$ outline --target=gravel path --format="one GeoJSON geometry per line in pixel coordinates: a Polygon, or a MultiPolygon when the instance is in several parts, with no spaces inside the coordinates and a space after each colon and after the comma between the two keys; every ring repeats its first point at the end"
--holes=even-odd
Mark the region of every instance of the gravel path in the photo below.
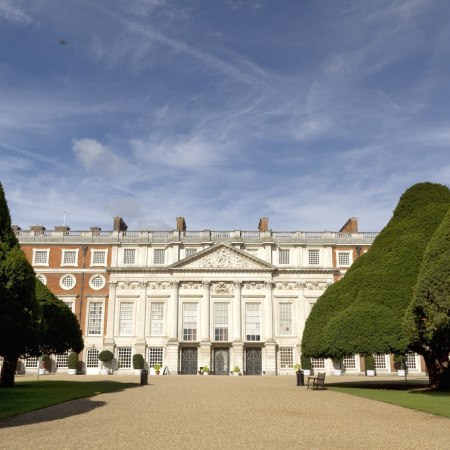
{"type": "MultiPolygon", "coordinates": [[[[295,385],[295,378],[291,376],[265,377],[162,376],[149,378],[150,385],[73,401],[25,414],[7,422],[0,423],[0,449],[125,449],[129,448],[190,449],[233,448],[244,449],[351,449],[374,448],[405,449],[450,449],[450,420],[378,402],[329,391],[312,391],[295,385]]],[[[137,381],[136,377],[113,377],[117,381],[137,381]]],[[[79,377],[81,381],[99,377],[79,377]]]]}

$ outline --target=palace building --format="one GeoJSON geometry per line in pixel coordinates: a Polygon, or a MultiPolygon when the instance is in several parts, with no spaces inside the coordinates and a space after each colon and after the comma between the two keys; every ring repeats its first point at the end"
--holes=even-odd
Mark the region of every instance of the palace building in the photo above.
{"type": "MultiPolygon", "coordinates": [[[[206,365],[216,375],[229,374],[236,365],[245,375],[280,374],[293,373],[293,368],[300,358],[300,344],[305,322],[314,304],[328,286],[343,276],[354,260],[369,249],[377,233],[358,231],[357,219],[352,218],[337,232],[276,232],[269,229],[267,218],[261,218],[256,231],[187,231],[185,218],[177,217],[174,231],[129,231],[123,218],[115,217],[112,231],[102,231],[98,226],[86,231],[72,231],[68,226],[57,226],[50,232],[42,226],[33,226],[26,230],[14,227],[21,246],[41,281],[72,309],[78,318],[83,332],[85,348],[80,356],[85,374],[99,373],[98,353],[103,350],[111,350],[115,356],[112,367],[115,373],[131,373],[133,354],[142,353],[149,369],[158,362],[169,374],[195,374],[206,365]]],[[[377,372],[391,373],[394,369],[390,355],[376,355],[377,372]]],[[[356,355],[344,361],[347,373],[360,373],[363,369],[360,358],[356,355]]],[[[53,370],[64,371],[67,367],[67,355],[53,355],[53,370]]],[[[333,361],[313,359],[313,368],[333,371],[333,361]]],[[[37,370],[36,357],[23,361],[23,371],[37,370]]],[[[410,354],[410,369],[421,372],[420,361],[416,355],[410,354]]]]}

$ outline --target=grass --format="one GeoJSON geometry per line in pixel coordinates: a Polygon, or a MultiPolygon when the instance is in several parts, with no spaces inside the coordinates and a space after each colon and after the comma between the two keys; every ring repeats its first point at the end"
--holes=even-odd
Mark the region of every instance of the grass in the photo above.
{"type": "Polygon", "coordinates": [[[384,402],[436,415],[450,418],[450,392],[439,392],[428,389],[422,384],[416,383],[404,383],[382,382],[377,383],[359,382],[349,382],[351,383],[328,384],[326,387],[332,390],[365,398],[384,402]]]}
{"type": "Polygon", "coordinates": [[[68,381],[16,381],[16,386],[12,388],[0,388],[0,419],[10,417],[43,408],[70,400],[94,396],[103,393],[120,390],[138,385],[135,383],[127,383],[112,381],[90,381],[86,382],[68,381]]]}

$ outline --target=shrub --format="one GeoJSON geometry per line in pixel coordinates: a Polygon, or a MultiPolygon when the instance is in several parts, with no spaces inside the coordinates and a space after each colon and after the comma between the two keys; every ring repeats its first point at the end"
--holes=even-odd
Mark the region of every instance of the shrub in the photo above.
{"type": "Polygon", "coordinates": [[[50,356],[47,354],[42,354],[42,362],[44,363],[50,360],[50,356]]]}
{"type": "Polygon", "coordinates": [[[108,350],[103,350],[103,351],[99,353],[98,359],[103,362],[108,362],[113,360],[114,356],[112,352],[108,350]]]}
{"type": "Polygon", "coordinates": [[[133,368],[136,369],[141,369],[141,371],[144,367],[144,359],[142,354],[134,354],[133,357],[133,368]]]}
{"type": "Polygon", "coordinates": [[[365,358],[365,365],[366,371],[369,370],[375,370],[375,362],[374,357],[372,354],[368,354],[365,358]]]}
{"type": "Polygon", "coordinates": [[[301,367],[305,370],[311,370],[311,360],[310,358],[305,356],[302,353],[301,358],[301,367]]]}
{"type": "Polygon", "coordinates": [[[235,367],[234,365],[233,372],[240,372],[240,368],[237,364],[235,367]]]}
{"type": "Polygon", "coordinates": [[[68,357],[68,368],[71,369],[77,369],[78,363],[78,354],[75,352],[71,352],[68,357]]]}
{"type": "Polygon", "coordinates": [[[161,367],[162,366],[158,363],[155,363],[153,367],[155,371],[160,371],[161,367]]]}

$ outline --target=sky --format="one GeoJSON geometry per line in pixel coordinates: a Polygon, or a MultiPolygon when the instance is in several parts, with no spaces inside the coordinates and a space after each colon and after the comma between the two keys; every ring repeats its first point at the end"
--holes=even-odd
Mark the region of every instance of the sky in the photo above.
{"type": "Polygon", "coordinates": [[[174,230],[176,217],[184,216],[189,230],[256,230],[260,217],[269,217],[269,227],[275,231],[338,231],[349,217],[358,217],[360,231],[379,231],[389,220],[401,194],[414,183],[428,181],[450,185],[450,2],[443,0],[379,0],[375,1],[307,0],[115,0],[0,0],[0,175],[14,224],[26,229],[37,223],[52,231],[55,225],[67,225],[73,230],[85,230],[94,225],[111,231],[114,215],[123,217],[130,230],[174,230]]]}

